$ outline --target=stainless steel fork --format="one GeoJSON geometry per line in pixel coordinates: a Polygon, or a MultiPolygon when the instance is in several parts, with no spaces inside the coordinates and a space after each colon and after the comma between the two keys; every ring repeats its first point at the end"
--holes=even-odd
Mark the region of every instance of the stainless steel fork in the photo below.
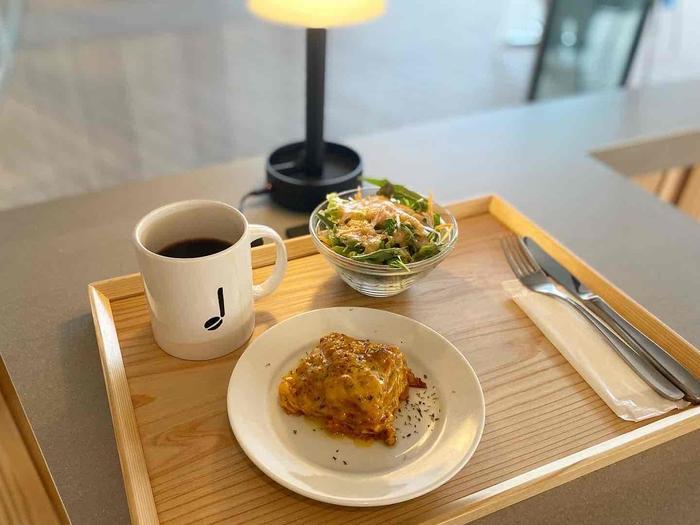
{"type": "Polygon", "coordinates": [[[592,313],[565,293],[561,292],[545,274],[520,239],[513,235],[509,235],[501,239],[501,244],[508,263],[519,281],[527,288],[534,292],[554,297],[568,304],[582,315],[600,332],[610,345],[631,368],[652,388],[663,397],[673,400],[681,400],[685,394],[659,372],[648,360],[638,354],[592,313]]]}

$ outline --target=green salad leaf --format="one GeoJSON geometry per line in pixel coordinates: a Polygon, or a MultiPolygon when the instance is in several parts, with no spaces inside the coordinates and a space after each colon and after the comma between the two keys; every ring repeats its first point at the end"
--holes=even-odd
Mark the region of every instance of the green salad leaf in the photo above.
{"type": "Polygon", "coordinates": [[[440,247],[436,243],[432,243],[424,245],[417,251],[414,257],[414,261],[418,261],[427,259],[436,255],[440,252],[440,247]]]}
{"type": "Polygon", "coordinates": [[[400,257],[410,258],[408,251],[404,248],[384,248],[368,253],[358,254],[351,257],[355,260],[365,262],[382,263],[400,257]]]}
{"type": "Polygon", "coordinates": [[[394,184],[386,179],[379,179],[362,177],[361,180],[368,183],[379,187],[378,194],[394,199],[418,212],[427,211],[428,207],[427,199],[421,195],[401,185],[394,184]]]}

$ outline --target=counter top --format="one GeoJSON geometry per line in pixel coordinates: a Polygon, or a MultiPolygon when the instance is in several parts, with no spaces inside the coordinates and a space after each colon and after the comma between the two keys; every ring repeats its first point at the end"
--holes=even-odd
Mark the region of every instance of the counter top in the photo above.
{"type": "MultiPolygon", "coordinates": [[[[362,154],[366,174],[401,181],[421,191],[433,191],[437,201],[448,202],[487,192],[502,195],[690,342],[700,347],[700,264],[700,228],[694,221],[642,191],[603,163],[608,162],[623,173],[638,167],[640,155],[650,159],[648,170],[664,167],[653,164],[677,158],[679,164],[700,163],[700,82],[693,81],[625,92],[615,91],[468,116],[344,140],[362,154]],[[638,155],[623,154],[633,146],[638,155]]],[[[107,191],[0,212],[0,292],[0,350],[38,439],[73,523],[123,523],[129,519],[86,290],[89,282],[137,271],[129,234],[139,217],[162,203],[188,198],[214,198],[237,204],[242,194],[263,184],[264,158],[249,158],[184,174],[129,184],[107,191]]],[[[581,523],[620,522],[654,522],[662,507],[664,520],[690,524],[700,511],[694,488],[700,483],[698,435],[694,433],[560,487],[484,519],[484,523],[558,522],[567,519],[581,523]]],[[[251,200],[245,211],[250,220],[282,229],[305,222],[305,216],[274,208],[265,197],[251,200]]]]}

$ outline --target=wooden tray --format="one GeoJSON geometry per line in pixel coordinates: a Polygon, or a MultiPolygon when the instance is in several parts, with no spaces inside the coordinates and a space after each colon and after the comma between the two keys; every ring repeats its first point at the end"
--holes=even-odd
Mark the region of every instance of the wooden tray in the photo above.
{"type": "MultiPolygon", "coordinates": [[[[367,306],[389,310],[420,320],[444,335],[465,354],[481,379],[486,401],[486,428],[474,457],[451,481],[431,493],[406,503],[376,508],[345,508],[316,502],[290,492],[269,479],[249,461],[235,440],[226,415],[227,382],[242,349],[214,361],[190,362],[176,359],[162,352],[153,341],[141,278],[138,274],[90,284],[89,293],[131,516],[134,523],[219,521],[295,523],[328,522],[369,524],[435,522],[465,523],[700,427],[700,406],[642,423],[627,422],[617,418],[501,289],[501,281],[514,278],[500,250],[499,239],[509,229],[520,235],[529,235],[583,281],[692,370],[700,374],[700,352],[499,197],[483,197],[450,206],[459,221],[460,237],[454,252],[426,279],[397,297],[382,299],[366,298],[347,287],[315,250],[309,237],[287,241],[290,260],[287,276],[277,292],[257,303],[254,338],[275,323],[306,310],[341,305],[367,306]]],[[[268,276],[275,249],[265,246],[253,250],[256,281],[268,276]]]]}

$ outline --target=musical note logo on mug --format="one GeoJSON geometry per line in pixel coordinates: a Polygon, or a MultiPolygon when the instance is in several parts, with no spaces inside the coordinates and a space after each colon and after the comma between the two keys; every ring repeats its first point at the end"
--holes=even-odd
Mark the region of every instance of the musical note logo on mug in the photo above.
{"type": "Polygon", "coordinates": [[[219,328],[223,322],[223,319],[225,315],[224,299],[223,292],[223,287],[219,287],[217,291],[217,295],[219,304],[219,316],[213,316],[207,320],[204,324],[204,328],[211,331],[215,330],[219,328]]]}
{"type": "Polygon", "coordinates": [[[148,302],[154,338],[164,351],[176,357],[194,360],[203,360],[222,356],[242,346],[252,335],[254,324],[253,300],[272,293],[280,283],[286,270],[287,256],[284,242],[274,230],[262,225],[249,225],[241,212],[222,202],[203,200],[190,200],[167,205],[150,212],[137,225],[134,231],[133,240],[148,302]],[[250,242],[261,237],[272,239],[276,248],[276,261],[272,275],[260,285],[253,284],[250,242]],[[218,306],[219,314],[212,316],[218,306]]]}

